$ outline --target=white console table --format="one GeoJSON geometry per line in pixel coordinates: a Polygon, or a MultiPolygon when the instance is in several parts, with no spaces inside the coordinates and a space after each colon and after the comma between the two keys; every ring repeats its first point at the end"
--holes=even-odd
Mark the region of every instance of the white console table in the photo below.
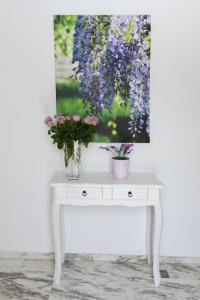
{"type": "Polygon", "coordinates": [[[53,231],[55,248],[55,263],[54,284],[59,285],[61,274],[61,265],[64,260],[64,253],[65,255],[62,230],[62,226],[61,209],[64,205],[69,206],[112,206],[135,207],[147,207],[146,240],[146,247],[148,264],[153,264],[153,272],[155,287],[159,286],[160,281],[159,262],[159,249],[160,239],[161,219],[160,190],[163,186],[152,173],[144,173],[130,174],[128,180],[114,180],[110,173],[98,173],[89,173],[81,174],[80,180],[74,181],[69,181],[64,175],[64,173],[57,173],[52,181],[51,186],[53,189],[52,216],[53,231]]]}

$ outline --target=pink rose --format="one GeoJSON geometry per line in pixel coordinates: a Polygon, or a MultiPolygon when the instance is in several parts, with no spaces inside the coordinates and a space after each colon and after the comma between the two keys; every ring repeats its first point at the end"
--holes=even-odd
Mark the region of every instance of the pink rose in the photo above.
{"type": "Polygon", "coordinates": [[[65,120],[65,117],[63,116],[58,116],[57,119],[57,123],[59,124],[63,124],[65,120]]]}
{"type": "Polygon", "coordinates": [[[57,117],[64,115],[61,113],[56,113],[54,116],[55,119],[59,118],[57,117]]]}
{"type": "Polygon", "coordinates": [[[67,121],[71,120],[71,116],[67,115],[69,116],[65,116],[65,120],[69,120],[67,121]]]}
{"type": "Polygon", "coordinates": [[[99,123],[99,119],[95,116],[91,115],[93,116],[89,116],[89,115],[85,117],[84,120],[85,123],[91,125],[95,126],[99,123]]]}
{"type": "Polygon", "coordinates": [[[72,121],[73,120],[77,122],[80,121],[81,118],[80,115],[76,114],[78,115],[73,115],[72,117],[72,121]]]}
{"type": "Polygon", "coordinates": [[[48,127],[52,127],[53,123],[53,119],[49,116],[47,116],[44,121],[44,122],[48,127]]]}

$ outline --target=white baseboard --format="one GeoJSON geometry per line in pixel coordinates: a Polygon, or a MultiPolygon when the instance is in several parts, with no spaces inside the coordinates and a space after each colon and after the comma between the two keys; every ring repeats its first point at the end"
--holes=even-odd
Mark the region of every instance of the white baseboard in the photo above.
{"type": "MultiPolygon", "coordinates": [[[[141,255],[132,255],[110,254],[98,254],[76,253],[66,253],[65,255],[65,259],[68,260],[84,260],[115,261],[117,260],[121,257],[125,257],[130,258],[133,260],[145,260],[147,256],[141,255]]],[[[26,252],[14,251],[0,251],[0,259],[7,258],[13,258],[18,259],[16,258],[25,259],[54,259],[54,253],[44,252],[30,252],[24,251],[26,252]]],[[[189,263],[200,264],[200,257],[189,257],[167,256],[161,256],[160,259],[160,263],[189,263]]]]}

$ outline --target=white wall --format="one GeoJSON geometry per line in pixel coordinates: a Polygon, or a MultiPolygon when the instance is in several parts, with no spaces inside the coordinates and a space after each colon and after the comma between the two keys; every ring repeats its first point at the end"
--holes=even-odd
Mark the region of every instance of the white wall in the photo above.
{"type": "MultiPolygon", "coordinates": [[[[55,114],[55,100],[53,34],[52,14],[125,14],[152,13],[151,105],[151,144],[137,144],[131,158],[132,170],[153,170],[166,186],[163,197],[163,223],[161,255],[200,256],[200,241],[199,237],[200,219],[200,191],[199,187],[200,151],[199,117],[200,111],[200,38],[200,21],[199,16],[200,2],[194,0],[186,1],[172,0],[164,1],[134,0],[113,1],[75,0],[68,1],[50,0],[9,0],[0,2],[0,99],[1,103],[0,158],[0,251],[8,251],[52,251],[52,240],[50,228],[49,211],[50,196],[49,183],[54,172],[63,168],[62,156],[51,143],[42,120],[47,114],[55,114]]],[[[67,251],[72,252],[126,253],[141,254],[145,253],[145,211],[141,209],[136,210],[117,208],[93,208],[77,209],[71,208],[66,212],[67,244],[67,251]]],[[[82,170],[110,170],[110,156],[98,150],[98,144],[91,144],[88,150],[84,151],[82,170]]]]}

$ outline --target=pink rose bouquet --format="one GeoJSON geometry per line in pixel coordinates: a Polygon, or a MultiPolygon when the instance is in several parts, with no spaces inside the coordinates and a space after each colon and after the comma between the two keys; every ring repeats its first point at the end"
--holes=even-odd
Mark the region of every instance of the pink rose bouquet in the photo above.
{"type": "Polygon", "coordinates": [[[65,165],[68,166],[68,161],[73,155],[74,141],[78,141],[79,144],[82,144],[87,147],[89,143],[92,139],[94,134],[96,133],[96,129],[99,122],[98,118],[92,115],[88,115],[82,118],[79,114],[65,116],[61,113],[57,113],[53,117],[47,116],[44,121],[49,128],[48,133],[52,139],[54,144],[57,144],[57,149],[63,149],[68,152],[65,155],[65,165]]]}

